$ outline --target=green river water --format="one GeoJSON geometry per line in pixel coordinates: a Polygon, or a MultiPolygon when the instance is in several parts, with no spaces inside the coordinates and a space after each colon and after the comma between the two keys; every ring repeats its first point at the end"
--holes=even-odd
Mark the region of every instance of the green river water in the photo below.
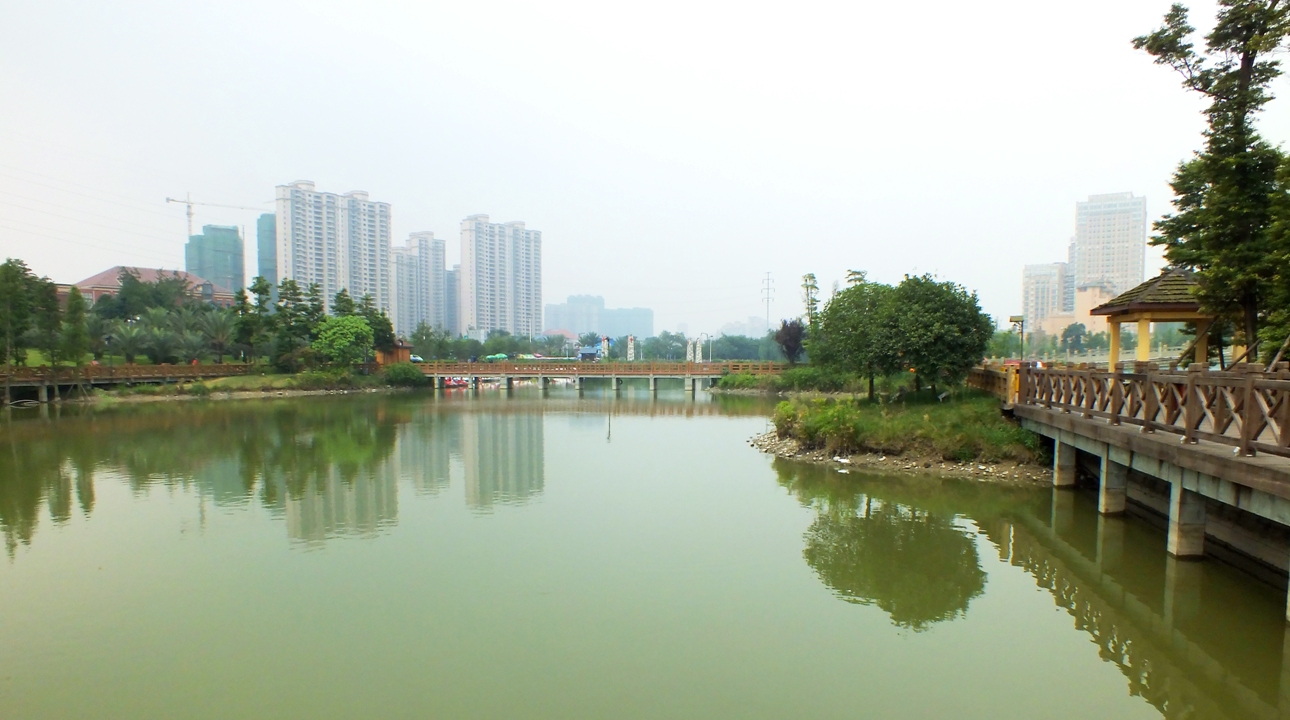
{"type": "Polygon", "coordinates": [[[1181,563],[1166,560],[1163,531],[1145,518],[1100,519],[1088,495],[933,479],[864,476],[771,459],[746,443],[768,427],[768,406],[755,400],[484,393],[480,396],[374,395],[11,411],[0,425],[0,718],[560,718],[1273,718],[1290,710],[1290,666],[1283,678],[1285,591],[1215,560],[1181,563]]]}

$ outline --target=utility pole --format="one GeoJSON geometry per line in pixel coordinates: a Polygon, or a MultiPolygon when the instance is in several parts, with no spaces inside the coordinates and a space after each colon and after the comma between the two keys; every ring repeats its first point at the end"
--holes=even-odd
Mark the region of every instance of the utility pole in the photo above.
{"type": "Polygon", "coordinates": [[[766,321],[766,326],[768,333],[771,327],[770,324],[770,304],[775,290],[773,284],[773,280],[770,272],[766,272],[765,277],[762,281],[762,298],[765,303],[766,321]]]}

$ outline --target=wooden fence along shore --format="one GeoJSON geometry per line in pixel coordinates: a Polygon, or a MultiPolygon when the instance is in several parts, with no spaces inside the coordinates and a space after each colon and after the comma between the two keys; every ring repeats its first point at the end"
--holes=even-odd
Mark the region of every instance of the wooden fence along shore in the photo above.
{"type": "Polygon", "coordinates": [[[1114,426],[1138,426],[1143,433],[1163,432],[1176,434],[1184,444],[1204,440],[1232,446],[1238,455],[1249,456],[1261,452],[1290,458],[1290,363],[1282,362],[1270,370],[1257,363],[1239,364],[1226,371],[1216,371],[1194,364],[1186,370],[1162,368],[1153,363],[1122,363],[1118,371],[1079,367],[1040,368],[1028,363],[1007,367],[983,367],[972,370],[969,385],[998,395],[1006,404],[1036,406],[1082,416],[1087,419],[1099,418],[1114,426]]]}

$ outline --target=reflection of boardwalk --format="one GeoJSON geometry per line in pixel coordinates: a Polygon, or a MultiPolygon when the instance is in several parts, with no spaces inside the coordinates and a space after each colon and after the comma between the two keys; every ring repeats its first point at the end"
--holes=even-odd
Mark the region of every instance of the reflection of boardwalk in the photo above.
{"type": "MultiPolygon", "coordinates": [[[[1204,629],[1224,614],[1240,610],[1203,599],[1201,565],[1169,558],[1159,573],[1143,572],[1142,562],[1121,563],[1121,555],[1127,551],[1122,522],[1101,517],[1087,544],[1080,542],[1068,494],[1059,492],[1052,522],[1046,524],[1028,516],[1015,521],[999,519],[982,524],[1000,551],[1001,559],[1025,570],[1074,618],[1076,627],[1090,634],[1103,659],[1116,664],[1127,679],[1130,693],[1144,698],[1167,718],[1281,718],[1286,681],[1282,677],[1284,629],[1278,615],[1272,611],[1267,634],[1242,641],[1234,637],[1216,638],[1214,629],[1204,629]],[[1090,558],[1077,548],[1080,543],[1095,547],[1090,558]],[[1155,581],[1143,582],[1143,574],[1155,581]]],[[[1257,623],[1257,619],[1245,617],[1247,623],[1257,623]]]]}
{"type": "Polygon", "coordinates": [[[310,483],[299,497],[288,496],[284,502],[288,534],[293,539],[313,543],[340,536],[374,537],[384,528],[398,523],[397,476],[387,468],[379,468],[372,472],[362,474],[350,481],[343,480],[335,471],[328,473],[326,479],[310,483]]]}
{"type": "Polygon", "coordinates": [[[487,508],[496,503],[522,503],[543,490],[545,468],[543,418],[541,414],[529,413],[504,414],[472,413],[461,417],[461,450],[465,467],[466,501],[473,508],[487,508]]]}

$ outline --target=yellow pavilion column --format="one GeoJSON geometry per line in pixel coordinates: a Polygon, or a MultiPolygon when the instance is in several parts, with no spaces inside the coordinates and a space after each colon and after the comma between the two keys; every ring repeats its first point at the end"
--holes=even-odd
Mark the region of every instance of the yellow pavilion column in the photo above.
{"type": "Polygon", "coordinates": [[[1145,362],[1149,360],[1150,352],[1150,328],[1151,322],[1147,319],[1139,319],[1137,323],[1138,341],[1136,351],[1136,360],[1145,362]]]}
{"type": "Polygon", "coordinates": [[[1199,363],[1203,366],[1208,367],[1208,333],[1212,321],[1197,322],[1197,338],[1195,346],[1194,362],[1199,363]]]}
{"type": "Polygon", "coordinates": [[[1114,372],[1119,361],[1120,347],[1120,324],[1118,320],[1108,319],[1108,326],[1110,337],[1110,342],[1108,362],[1108,370],[1114,372]]]}

